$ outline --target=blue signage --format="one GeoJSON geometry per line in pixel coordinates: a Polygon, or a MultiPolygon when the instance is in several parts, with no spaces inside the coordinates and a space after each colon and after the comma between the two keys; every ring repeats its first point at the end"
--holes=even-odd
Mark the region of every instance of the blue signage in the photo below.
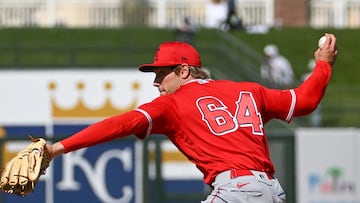
{"type": "MultiPolygon", "coordinates": [[[[12,195],[3,194],[3,199],[5,203],[16,202],[18,203],[25,202],[29,203],[34,202],[54,203],[75,202],[80,202],[99,203],[104,202],[135,203],[135,192],[136,170],[135,143],[134,139],[124,139],[107,143],[69,153],[58,157],[53,160],[51,166],[47,171],[47,174],[41,177],[35,189],[35,192],[25,197],[19,197],[12,195]]],[[[27,133],[31,131],[38,135],[45,132],[44,127],[9,127],[3,126],[7,133],[7,137],[10,137],[12,133],[16,132],[16,137],[26,137],[23,131],[27,133]]],[[[68,126],[64,125],[54,127],[54,135],[60,132],[73,133],[69,131],[76,131],[85,126],[68,126]]],[[[136,187],[141,187],[141,185],[136,185],[136,187]]]]}

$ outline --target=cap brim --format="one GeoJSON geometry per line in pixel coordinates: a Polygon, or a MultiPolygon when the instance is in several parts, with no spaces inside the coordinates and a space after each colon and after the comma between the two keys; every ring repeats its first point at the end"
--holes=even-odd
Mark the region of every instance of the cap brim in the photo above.
{"type": "Polygon", "coordinates": [[[138,69],[143,72],[154,72],[154,68],[159,67],[172,67],[177,65],[179,64],[169,63],[157,63],[155,64],[144,64],[140,66],[139,67],[138,69]]]}
{"type": "Polygon", "coordinates": [[[149,66],[152,64],[145,64],[141,66],[138,68],[141,72],[154,72],[154,68],[156,67],[152,66],[149,66]]]}

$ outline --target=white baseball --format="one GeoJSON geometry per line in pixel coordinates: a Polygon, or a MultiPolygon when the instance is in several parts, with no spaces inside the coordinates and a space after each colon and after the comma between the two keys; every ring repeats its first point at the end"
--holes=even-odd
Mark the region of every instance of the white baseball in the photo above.
{"type": "Polygon", "coordinates": [[[326,40],[326,36],[325,35],[321,37],[318,42],[318,47],[321,48],[324,46],[326,40]]]}

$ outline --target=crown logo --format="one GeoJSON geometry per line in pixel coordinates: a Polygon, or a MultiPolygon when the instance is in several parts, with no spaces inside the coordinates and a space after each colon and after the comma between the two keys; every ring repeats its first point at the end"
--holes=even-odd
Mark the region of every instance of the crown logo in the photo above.
{"type": "MultiPolygon", "coordinates": [[[[138,98],[135,96],[132,100],[129,106],[122,108],[115,107],[110,98],[110,93],[112,89],[112,84],[108,82],[104,84],[104,88],[106,92],[106,99],[103,105],[96,109],[90,108],[86,106],[84,100],[82,96],[82,92],[86,85],[82,82],[77,82],[77,89],[79,93],[79,97],[76,103],[73,107],[69,108],[64,108],[58,105],[55,98],[54,93],[56,90],[57,86],[55,82],[50,82],[48,86],[49,90],[52,92],[51,99],[52,117],[56,119],[76,118],[89,119],[108,117],[124,113],[133,109],[137,107],[138,103],[138,98]]],[[[132,88],[135,92],[139,89],[140,85],[137,81],[132,83],[132,88]]]]}

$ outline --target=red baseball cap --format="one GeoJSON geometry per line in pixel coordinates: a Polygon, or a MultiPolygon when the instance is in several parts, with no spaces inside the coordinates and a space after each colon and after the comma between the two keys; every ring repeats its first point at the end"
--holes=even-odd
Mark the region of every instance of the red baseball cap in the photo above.
{"type": "Polygon", "coordinates": [[[183,42],[176,41],[174,42],[165,42],[159,45],[158,49],[155,54],[153,64],[144,64],[139,67],[139,70],[143,72],[153,72],[155,67],[159,67],[174,66],[186,63],[192,66],[201,67],[201,60],[198,51],[191,45],[187,43],[183,42]]]}

